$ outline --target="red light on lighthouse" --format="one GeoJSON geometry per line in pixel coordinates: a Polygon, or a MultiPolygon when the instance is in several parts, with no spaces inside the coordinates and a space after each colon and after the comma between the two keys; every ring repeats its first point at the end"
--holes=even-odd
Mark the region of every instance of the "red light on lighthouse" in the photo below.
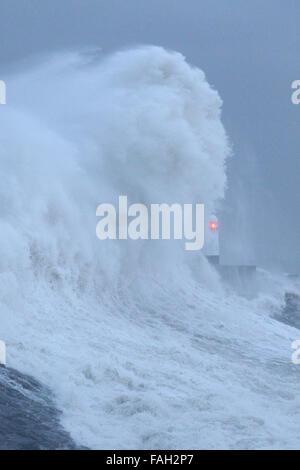
{"type": "Polygon", "coordinates": [[[213,231],[217,230],[218,228],[218,223],[215,221],[211,221],[209,227],[210,225],[210,229],[213,231]]]}

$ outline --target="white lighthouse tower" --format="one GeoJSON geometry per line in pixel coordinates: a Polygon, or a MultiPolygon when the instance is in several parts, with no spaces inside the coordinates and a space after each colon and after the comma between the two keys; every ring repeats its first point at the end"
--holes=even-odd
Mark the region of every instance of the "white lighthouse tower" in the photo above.
{"type": "Polygon", "coordinates": [[[205,236],[204,251],[207,258],[214,264],[219,264],[219,225],[217,217],[214,215],[210,215],[206,221],[205,228],[205,236]]]}

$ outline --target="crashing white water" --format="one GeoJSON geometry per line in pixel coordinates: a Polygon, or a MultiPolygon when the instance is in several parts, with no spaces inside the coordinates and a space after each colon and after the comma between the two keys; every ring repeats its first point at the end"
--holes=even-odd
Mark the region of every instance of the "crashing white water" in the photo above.
{"type": "Polygon", "coordinates": [[[127,195],[130,203],[204,203],[208,213],[214,212],[224,195],[226,184],[225,164],[229,153],[228,141],[220,119],[221,101],[216,91],[209,86],[202,71],[189,66],[182,55],[153,46],[120,52],[103,60],[88,55],[62,54],[10,79],[8,104],[0,108],[1,141],[0,156],[0,316],[0,339],[7,343],[7,364],[33,375],[53,389],[59,407],[63,412],[63,424],[77,442],[93,448],[298,448],[299,405],[298,384],[300,370],[291,361],[291,341],[298,339],[298,331],[271,318],[282,307],[284,291],[299,288],[291,281],[260,272],[261,292],[252,301],[238,296],[221,282],[217,274],[201,253],[185,253],[181,241],[99,241],[96,236],[96,208],[102,201],[117,204],[119,195],[127,195]]]}

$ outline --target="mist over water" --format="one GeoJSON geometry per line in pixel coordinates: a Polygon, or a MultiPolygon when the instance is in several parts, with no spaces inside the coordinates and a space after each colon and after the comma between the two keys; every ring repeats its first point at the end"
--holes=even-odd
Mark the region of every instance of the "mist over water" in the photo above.
{"type": "Polygon", "coordinates": [[[298,370],[290,364],[290,343],[295,330],[272,319],[272,315],[281,308],[286,289],[298,290],[296,283],[264,272],[260,276],[261,287],[256,298],[251,300],[238,296],[224,284],[202,253],[185,253],[182,241],[99,241],[96,236],[96,207],[103,202],[117,204],[119,195],[128,195],[128,203],[204,203],[208,215],[218,210],[226,189],[226,160],[230,154],[230,147],[221,119],[221,98],[209,85],[202,71],[187,64],[182,55],[156,47],[140,47],[102,59],[95,54],[60,54],[47,59],[40,65],[10,78],[10,103],[0,109],[1,146],[0,151],[0,292],[1,338],[7,342],[8,359],[13,366],[34,375],[53,389],[63,414],[63,423],[77,441],[92,448],[163,448],[264,447],[298,445],[298,439],[294,432],[299,412],[297,393],[298,370]],[[279,410],[275,420],[271,409],[266,405],[271,402],[279,410]],[[276,390],[265,393],[265,385],[276,384],[276,390]]]}

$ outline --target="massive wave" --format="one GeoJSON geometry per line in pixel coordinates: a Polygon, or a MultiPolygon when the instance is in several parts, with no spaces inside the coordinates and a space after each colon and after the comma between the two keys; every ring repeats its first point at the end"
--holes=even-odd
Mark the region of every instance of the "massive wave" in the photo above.
{"type": "MultiPolygon", "coordinates": [[[[267,447],[277,443],[284,446],[285,436],[275,438],[275,427],[286,421],[287,409],[280,411],[275,424],[269,405],[270,396],[259,391],[273,382],[271,366],[274,356],[280,369],[279,354],[288,364],[290,329],[269,318],[269,312],[279,307],[284,291],[280,281],[265,294],[251,301],[238,297],[223,286],[217,274],[201,253],[185,253],[180,241],[99,241],[96,237],[96,208],[102,201],[117,204],[119,195],[127,195],[130,203],[204,203],[208,214],[216,210],[226,188],[226,160],[231,150],[220,118],[221,100],[217,92],[209,86],[202,71],[187,64],[182,55],[156,47],[143,47],[100,58],[95,54],[61,54],[47,59],[40,65],[10,78],[8,104],[0,108],[0,293],[1,339],[6,340],[10,364],[41,379],[55,391],[58,405],[63,411],[63,423],[79,443],[96,448],[144,448],[267,447]]],[[[273,395],[275,406],[287,393],[285,386],[276,383],[278,394],[273,395]]],[[[287,434],[292,435],[295,415],[287,424],[287,434]]],[[[287,376],[286,368],[279,372],[287,376]]]]}

